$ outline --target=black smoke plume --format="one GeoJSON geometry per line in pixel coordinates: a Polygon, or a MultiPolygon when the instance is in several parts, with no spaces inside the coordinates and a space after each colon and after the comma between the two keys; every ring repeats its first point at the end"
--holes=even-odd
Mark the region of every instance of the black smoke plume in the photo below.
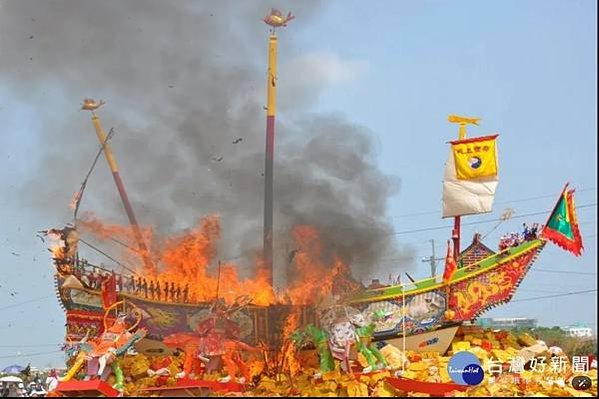
{"type": "MultiPolygon", "coordinates": [[[[33,167],[37,172],[25,178],[19,195],[32,212],[39,213],[42,227],[45,215],[64,212],[64,221],[70,220],[67,205],[86,172],[98,146],[88,112],[79,110],[82,99],[88,96],[108,102],[98,112],[106,131],[115,128],[112,146],[139,223],[153,225],[164,235],[190,227],[203,215],[220,213],[223,231],[220,254],[223,259],[241,256],[240,263],[261,250],[262,236],[267,26],[261,21],[272,5],[265,1],[176,1],[14,0],[0,3],[0,81],[6,92],[28,108],[41,127],[34,138],[42,154],[33,167]]],[[[377,168],[371,132],[340,116],[315,114],[308,104],[319,95],[317,90],[289,84],[295,77],[285,76],[286,64],[300,54],[295,37],[318,17],[325,5],[317,1],[283,1],[275,5],[283,11],[291,10],[298,18],[279,33],[279,109],[275,147],[275,265],[287,263],[294,246],[288,232],[296,224],[316,225],[326,248],[350,264],[358,278],[374,272],[380,258],[410,258],[410,251],[398,251],[386,213],[388,199],[399,189],[398,179],[384,174],[377,168]]],[[[100,160],[85,192],[81,210],[91,210],[103,217],[126,224],[124,212],[104,160],[100,160]]]]}

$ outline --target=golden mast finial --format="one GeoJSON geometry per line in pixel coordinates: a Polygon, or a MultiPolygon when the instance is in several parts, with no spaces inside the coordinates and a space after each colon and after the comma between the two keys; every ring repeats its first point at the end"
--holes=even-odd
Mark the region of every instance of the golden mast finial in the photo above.
{"type": "Polygon", "coordinates": [[[272,8],[270,13],[265,17],[263,21],[267,24],[274,28],[279,27],[286,27],[288,22],[295,18],[290,11],[285,18],[282,13],[282,12],[276,9],[272,8]]]}
{"type": "Polygon", "coordinates": [[[453,114],[448,116],[448,121],[451,123],[468,124],[472,124],[478,126],[478,122],[479,122],[481,118],[470,117],[466,117],[453,114]]]}
{"type": "Polygon", "coordinates": [[[102,99],[98,102],[90,98],[85,98],[82,105],[81,109],[83,110],[87,110],[92,111],[92,112],[100,107],[106,103],[102,99]]]}
{"type": "Polygon", "coordinates": [[[451,123],[459,123],[459,140],[462,140],[466,138],[466,128],[467,124],[472,124],[478,127],[478,123],[480,120],[480,118],[470,117],[466,117],[453,114],[448,116],[448,121],[451,123]]]}

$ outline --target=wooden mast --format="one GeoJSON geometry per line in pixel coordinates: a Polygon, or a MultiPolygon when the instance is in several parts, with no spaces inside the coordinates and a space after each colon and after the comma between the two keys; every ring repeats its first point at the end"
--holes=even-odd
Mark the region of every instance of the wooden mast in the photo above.
{"type": "MultiPolygon", "coordinates": [[[[450,115],[447,120],[451,123],[459,123],[458,139],[463,141],[466,137],[466,128],[467,124],[478,125],[479,118],[466,117],[455,115],[450,115]]],[[[460,248],[461,228],[461,216],[454,216],[454,226],[452,232],[452,238],[454,246],[453,250],[454,252],[454,258],[456,263],[460,262],[459,261],[460,248]]]]}
{"type": "Polygon", "coordinates": [[[273,286],[273,178],[275,121],[276,104],[277,54],[277,37],[273,30],[269,37],[268,54],[267,99],[266,136],[265,163],[264,210],[263,251],[263,257],[264,267],[267,271],[270,285],[273,286]]]}
{"type": "Polygon", "coordinates": [[[92,121],[99,141],[103,148],[104,154],[112,174],[132,229],[134,237],[138,245],[139,251],[145,266],[150,269],[153,269],[153,263],[150,257],[149,252],[145,244],[137,221],[122,180],[117,165],[110,147],[107,142],[105,133],[95,112],[95,110],[104,104],[103,100],[97,103],[91,99],[85,99],[83,104],[82,109],[91,111],[92,115],[92,121]]]}

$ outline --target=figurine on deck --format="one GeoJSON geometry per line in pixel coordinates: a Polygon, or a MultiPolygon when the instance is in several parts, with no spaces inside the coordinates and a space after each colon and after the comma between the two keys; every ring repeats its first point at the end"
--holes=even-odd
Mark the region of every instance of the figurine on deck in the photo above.
{"type": "Polygon", "coordinates": [[[200,339],[197,335],[189,333],[175,333],[169,335],[163,339],[163,343],[174,350],[181,350],[184,354],[184,361],[182,367],[182,371],[176,374],[175,378],[195,377],[201,375],[204,368],[199,356],[200,339]]]}
{"type": "Polygon", "coordinates": [[[357,351],[363,355],[368,365],[361,372],[366,373],[388,367],[386,359],[379,351],[376,345],[371,341],[376,328],[376,323],[385,319],[388,315],[381,311],[377,311],[371,318],[371,322],[367,323],[366,318],[363,313],[356,309],[348,306],[336,305],[327,309],[320,318],[321,323],[328,333],[328,340],[330,351],[333,357],[341,362],[341,369],[346,372],[351,372],[350,363],[350,351],[352,346],[355,345],[357,351]]]}
{"type": "Polygon", "coordinates": [[[363,370],[364,374],[374,370],[380,370],[389,367],[385,358],[378,349],[376,345],[372,340],[376,327],[376,323],[385,319],[390,316],[381,310],[377,310],[373,315],[370,323],[366,323],[364,317],[360,318],[356,318],[355,322],[357,335],[359,339],[356,344],[358,350],[365,358],[369,366],[363,370]]]}
{"type": "Polygon", "coordinates": [[[156,386],[162,386],[167,384],[168,380],[171,376],[171,367],[173,360],[171,356],[166,356],[164,357],[157,357],[153,359],[147,371],[147,375],[150,377],[156,377],[156,386]]]}
{"type": "Polygon", "coordinates": [[[182,348],[185,353],[185,360],[183,372],[177,374],[177,378],[199,375],[201,366],[199,360],[205,365],[204,372],[209,373],[220,369],[223,363],[227,375],[218,381],[226,384],[234,377],[238,383],[243,383],[249,379],[249,368],[241,358],[240,351],[259,353],[260,349],[252,347],[240,341],[240,330],[238,324],[231,319],[233,314],[249,303],[246,298],[238,299],[233,305],[228,306],[221,300],[215,301],[211,307],[208,315],[195,328],[195,334],[183,333],[172,334],[164,338],[163,343],[172,348],[182,348]]]}
{"type": "Polygon", "coordinates": [[[529,241],[537,239],[539,230],[539,224],[537,223],[533,223],[532,227],[528,227],[525,222],[523,225],[523,237],[524,241],[529,241]]]}
{"type": "Polygon", "coordinates": [[[208,317],[197,325],[196,330],[200,338],[200,351],[199,355],[200,359],[206,363],[206,372],[214,371],[218,366],[219,360],[222,360],[227,375],[218,381],[226,384],[235,376],[237,383],[243,383],[249,379],[249,369],[241,357],[239,351],[259,352],[260,350],[250,346],[240,341],[240,333],[239,326],[231,319],[231,315],[248,303],[241,303],[238,299],[231,307],[227,307],[223,300],[216,300],[212,306],[208,317]]]}
{"type": "Polygon", "coordinates": [[[356,309],[346,306],[332,306],[320,320],[322,325],[327,329],[329,348],[333,357],[341,362],[341,368],[344,372],[351,373],[350,358],[350,352],[352,345],[356,344],[359,340],[356,330],[356,325],[360,316],[363,320],[362,314],[356,309]]]}
{"type": "Polygon", "coordinates": [[[95,375],[90,372],[95,369],[96,363],[98,366],[95,376],[105,379],[108,375],[105,372],[106,366],[110,365],[116,377],[117,381],[115,388],[120,390],[123,389],[123,376],[118,361],[116,361],[117,357],[122,355],[132,348],[134,343],[142,339],[146,334],[146,330],[139,330],[133,335],[127,327],[126,323],[127,313],[120,313],[112,326],[105,331],[98,339],[88,342],[92,349],[87,355],[88,365],[88,375],[95,375]]]}
{"type": "MultiPolygon", "coordinates": [[[[112,307],[106,311],[105,318],[105,329],[101,336],[86,342],[88,336],[80,343],[77,358],[74,364],[61,381],[67,381],[74,377],[87,361],[87,378],[106,380],[110,374],[110,370],[105,367],[110,366],[116,378],[115,389],[119,390],[123,389],[124,378],[123,373],[117,358],[123,355],[131,349],[135,343],[145,337],[147,331],[141,328],[134,333],[130,332],[139,324],[141,317],[138,313],[138,320],[132,327],[128,327],[126,321],[129,315],[128,313],[119,313],[116,319],[109,328],[106,323],[106,317],[112,307]]],[[[116,302],[113,307],[123,303],[121,302],[116,302]]]]}
{"type": "Polygon", "coordinates": [[[58,272],[59,273],[65,275],[72,274],[78,250],[79,234],[75,228],[67,226],[62,229],[50,229],[40,232],[46,235],[58,240],[58,245],[50,250],[53,254],[53,260],[58,272]]]}
{"type": "Polygon", "coordinates": [[[334,371],[335,367],[334,360],[328,345],[328,336],[325,330],[319,328],[312,324],[308,324],[303,331],[299,330],[293,333],[291,338],[295,345],[300,349],[312,343],[316,348],[319,358],[319,368],[320,372],[314,375],[314,378],[320,378],[323,373],[334,371]]]}

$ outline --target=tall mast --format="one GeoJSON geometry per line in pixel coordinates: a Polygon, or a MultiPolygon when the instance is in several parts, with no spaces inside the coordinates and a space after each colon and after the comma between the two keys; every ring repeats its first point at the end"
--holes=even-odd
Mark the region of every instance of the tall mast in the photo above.
{"type": "Polygon", "coordinates": [[[268,54],[267,97],[266,138],[265,163],[264,219],[263,244],[263,257],[264,267],[268,270],[270,286],[273,286],[273,176],[274,146],[275,122],[276,105],[277,53],[277,37],[273,30],[269,37],[268,54]]]}
{"type": "Polygon", "coordinates": [[[277,37],[275,31],[275,27],[285,27],[290,20],[294,19],[290,12],[286,17],[279,11],[273,8],[270,14],[263,19],[265,23],[271,26],[269,38],[268,51],[267,97],[266,136],[265,164],[264,217],[263,244],[263,257],[264,267],[268,272],[269,285],[273,286],[273,185],[274,172],[273,168],[274,154],[275,123],[276,105],[277,58],[277,37]]]}
{"type": "MultiPolygon", "coordinates": [[[[458,139],[463,141],[466,137],[466,128],[467,124],[477,125],[480,119],[478,118],[465,117],[456,115],[450,115],[447,120],[451,123],[459,123],[458,139]]],[[[454,216],[454,227],[452,231],[452,238],[454,246],[454,258],[457,263],[460,252],[461,222],[461,216],[454,216]]]]}
{"type": "Polygon", "coordinates": [[[101,145],[102,145],[105,156],[122,201],[133,232],[134,237],[136,241],[145,266],[149,268],[153,268],[153,264],[150,258],[149,253],[145,244],[138,224],[127,194],[111,149],[106,139],[106,135],[95,112],[95,110],[104,104],[103,100],[97,103],[91,99],[85,99],[83,104],[82,109],[91,111],[92,115],[92,122],[101,145]]]}

